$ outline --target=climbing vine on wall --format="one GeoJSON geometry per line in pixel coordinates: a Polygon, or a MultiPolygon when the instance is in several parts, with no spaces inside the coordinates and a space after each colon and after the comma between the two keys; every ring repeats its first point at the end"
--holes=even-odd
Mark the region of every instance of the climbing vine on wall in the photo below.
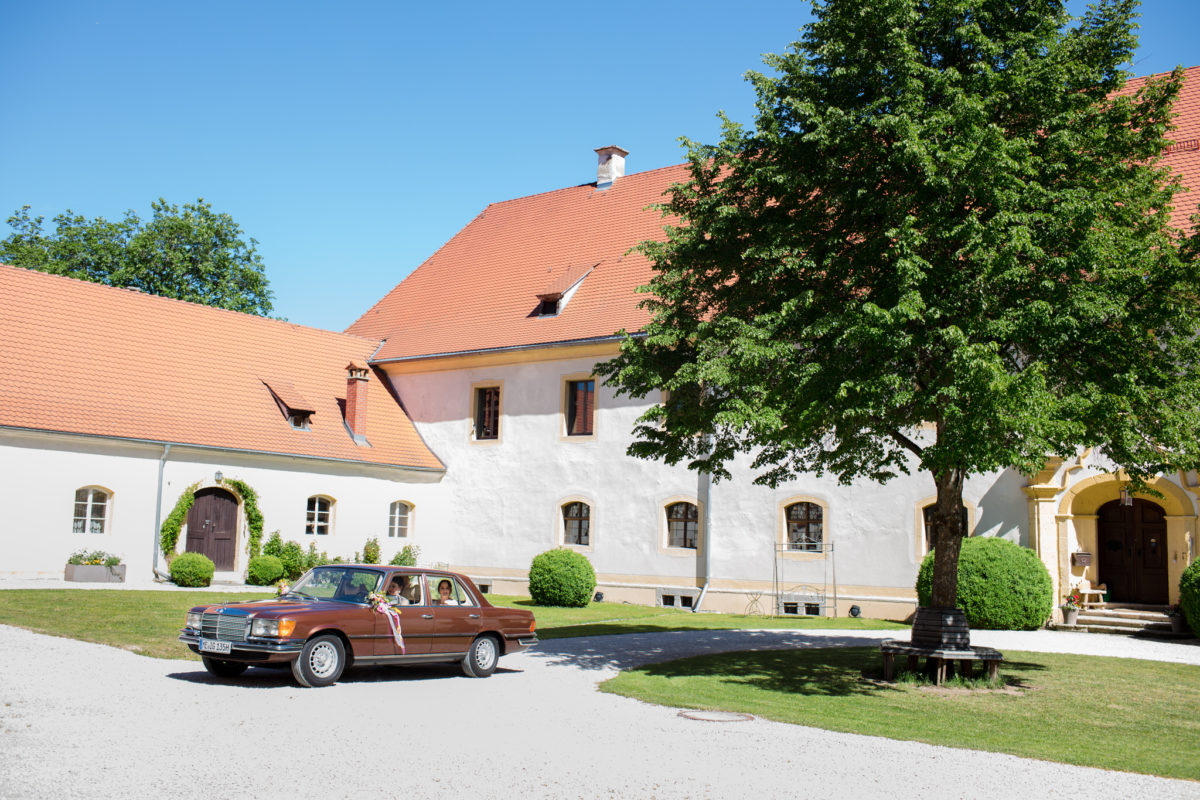
{"type": "MultiPolygon", "coordinates": [[[[231,487],[241,496],[249,530],[248,541],[250,556],[256,556],[261,554],[261,542],[264,519],[257,502],[258,496],[254,489],[241,480],[226,478],[221,481],[221,485],[231,487]]],[[[194,502],[195,492],[201,483],[197,482],[186,488],[181,494],[175,506],[161,526],[160,543],[162,550],[169,559],[173,556],[182,527],[194,502]]]]}
{"type": "Polygon", "coordinates": [[[244,482],[237,479],[225,479],[222,483],[235,489],[241,497],[243,502],[249,533],[248,539],[249,555],[255,557],[261,554],[261,542],[263,530],[263,516],[257,504],[258,496],[254,489],[244,482]]]}
{"type": "Polygon", "coordinates": [[[198,481],[186,488],[181,494],[174,507],[162,524],[160,531],[160,547],[169,560],[174,555],[179,535],[182,527],[189,511],[194,502],[194,494],[199,485],[198,481]]]}

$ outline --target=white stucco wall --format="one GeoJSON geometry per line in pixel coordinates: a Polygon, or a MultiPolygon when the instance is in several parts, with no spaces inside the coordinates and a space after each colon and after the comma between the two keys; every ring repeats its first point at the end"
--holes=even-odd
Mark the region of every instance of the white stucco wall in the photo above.
{"type": "MultiPolygon", "coordinates": [[[[74,436],[0,431],[0,481],[6,513],[0,526],[0,574],[27,576],[60,576],[68,554],[80,549],[104,550],[122,557],[127,565],[127,581],[138,582],[150,579],[157,535],[155,512],[162,445],[74,436]],[[72,533],[74,491],[83,486],[101,486],[112,494],[105,534],[72,533]]],[[[439,476],[361,465],[172,446],[163,470],[162,517],[167,517],[183,490],[198,481],[202,487],[214,485],[214,473],[243,481],[256,491],[264,518],[264,540],[274,530],[306,547],[312,542],[331,556],[351,557],[370,537],[378,537],[387,560],[406,543],[414,543],[435,555],[446,547],[432,526],[422,524],[439,476]],[[322,494],[335,500],[332,533],[326,536],[305,535],[307,497],[322,494]],[[409,539],[387,537],[389,505],[399,499],[413,505],[409,539]]],[[[248,544],[244,511],[239,509],[236,572],[245,570],[248,544]]],[[[180,535],[180,550],[186,541],[186,528],[180,535]]]]}
{"type": "MultiPolygon", "coordinates": [[[[564,378],[591,373],[595,357],[478,366],[417,372],[409,365],[391,375],[393,384],[425,440],[447,465],[447,474],[430,506],[438,526],[453,531],[443,560],[462,566],[525,570],[534,555],[561,542],[560,506],[570,500],[585,500],[591,507],[591,544],[586,553],[598,572],[617,582],[701,585],[705,578],[702,553],[666,549],[663,507],[676,499],[703,503],[702,477],[686,469],[627,457],[634,422],[649,404],[617,396],[597,382],[595,435],[585,440],[564,436],[564,378]],[[472,441],[473,389],[482,385],[501,386],[501,435],[497,442],[472,441]]],[[[711,556],[710,575],[732,592],[741,581],[749,589],[773,581],[776,545],[783,538],[782,502],[794,499],[817,500],[826,506],[826,539],[836,545],[836,580],[844,586],[887,587],[891,594],[910,595],[924,549],[920,510],[935,494],[932,478],[922,473],[897,478],[886,485],[862,482],[842,487],[833,476],[807,476],[775,489],[753,485],[747,458],[733,465],[734,478],[709,487],[706,509],[711,556]]],[[[964,492],[976,533],[1027,543],[1028,507],[1022,475],[1006,472],[970,478],[964,492]]],[[[786,560],[781,580],[821,584],[833,565],[804,558],[786,560]]]]}

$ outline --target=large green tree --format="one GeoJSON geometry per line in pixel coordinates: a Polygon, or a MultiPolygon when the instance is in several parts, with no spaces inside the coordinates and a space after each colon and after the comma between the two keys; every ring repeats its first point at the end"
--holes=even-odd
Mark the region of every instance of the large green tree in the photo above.
{"type": "Polygon", "coordinates": [[[665,388],[672,399],[642,416],[630,453],[729,477],[729,460],[747,452],[758,482],[773,486],[806,471],[881,482],[913,469],[926,471],[936,484],[934,606],[955,606],[963,488],[967,476],[1011,467],[1032,474],[1052,455],[1093,446],[1136,478],[1196,462],[1200,396],[1200,270],[1196,242],[1168,225],[1178,183],[1160,162],[1181,77],[1178,72],[1128,93],[1124,69],[1135,48],[1133,0],[1106,0],[1074,19],[1057,0],[818,0],[801,39],[784,54],[765,57],[774,75],[748,74],[758,95],[756,125],[750,131],[727,119],[718,145],[687,142],[690,179],[669,192],[667,239],[640,245],[656,268],[645,302],[653,317],[643,334],[626,337],[619,356],[599,369],[618,390],[640,398],[665,388]]]}
{"type": "Polygon", "coordinates": [[[160,199],[152,204],[152,217],[144,222],[132,209],[122,219],[111,223],[102,217],[90,220],[69,210],[54,217],[54,232],[43,232],[43,216],[32,216],[27,205],[7,220],[13,232],[0,243],[0,262],[115,286],[134,288],[153,294],[260,315],[270,314],[272,296],[254,238],[244,239],[241,227],[227,213],[217,213],[202,198],[181,208],[160,199]]]}

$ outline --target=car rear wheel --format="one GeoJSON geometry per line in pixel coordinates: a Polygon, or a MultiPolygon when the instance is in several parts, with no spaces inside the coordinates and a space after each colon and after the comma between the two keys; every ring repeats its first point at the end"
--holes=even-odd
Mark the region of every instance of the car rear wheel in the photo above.
{"type": "Polygon", "coordinates": [[[337,636],[327,635],[315,637],[306,642],[299,656],[292,664],[292,671],[296,680],[300,685],[311,688],[328,686],[336,682],[344,669],[346,661],[344,645],[337,636]]]}
{"type": "Polygon", "coordinates": [[[499,655],[499,646],[497,641],[492,635],[482,635],[475,639],[462,663],[462,668],[465,674],[469,677],[483,678],[491,675],[497,667],[499,655]]]}
{"type": "Polygon", "coordinates": [[[201,658],[205,668],[212,675],[223,678],[232,678],[240,675],[248,669],[248,665],[243,663],[216,659],[206,656],[201,658]]]}

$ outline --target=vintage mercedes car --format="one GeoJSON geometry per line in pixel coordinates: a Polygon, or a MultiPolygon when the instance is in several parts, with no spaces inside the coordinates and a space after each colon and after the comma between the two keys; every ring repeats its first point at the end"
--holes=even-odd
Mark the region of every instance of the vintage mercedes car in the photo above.
{"type": "Polygon", "coordinates": [[[420,568],[338,564],[313,568],[275,599],[192,607],[179,639],[201,656],[205,667],[214,676],[235,677],[251,666],[290,666],[297,682],[306,687],[326,686],[336,682],[346,667],[357,665],[394,665],[458,662],[469,677],[487,677],[495,670],[500,656],[524,650],[538,643],[533,614],[525,610],[492,606],[469,577],[447,571],[420,568]]]}

